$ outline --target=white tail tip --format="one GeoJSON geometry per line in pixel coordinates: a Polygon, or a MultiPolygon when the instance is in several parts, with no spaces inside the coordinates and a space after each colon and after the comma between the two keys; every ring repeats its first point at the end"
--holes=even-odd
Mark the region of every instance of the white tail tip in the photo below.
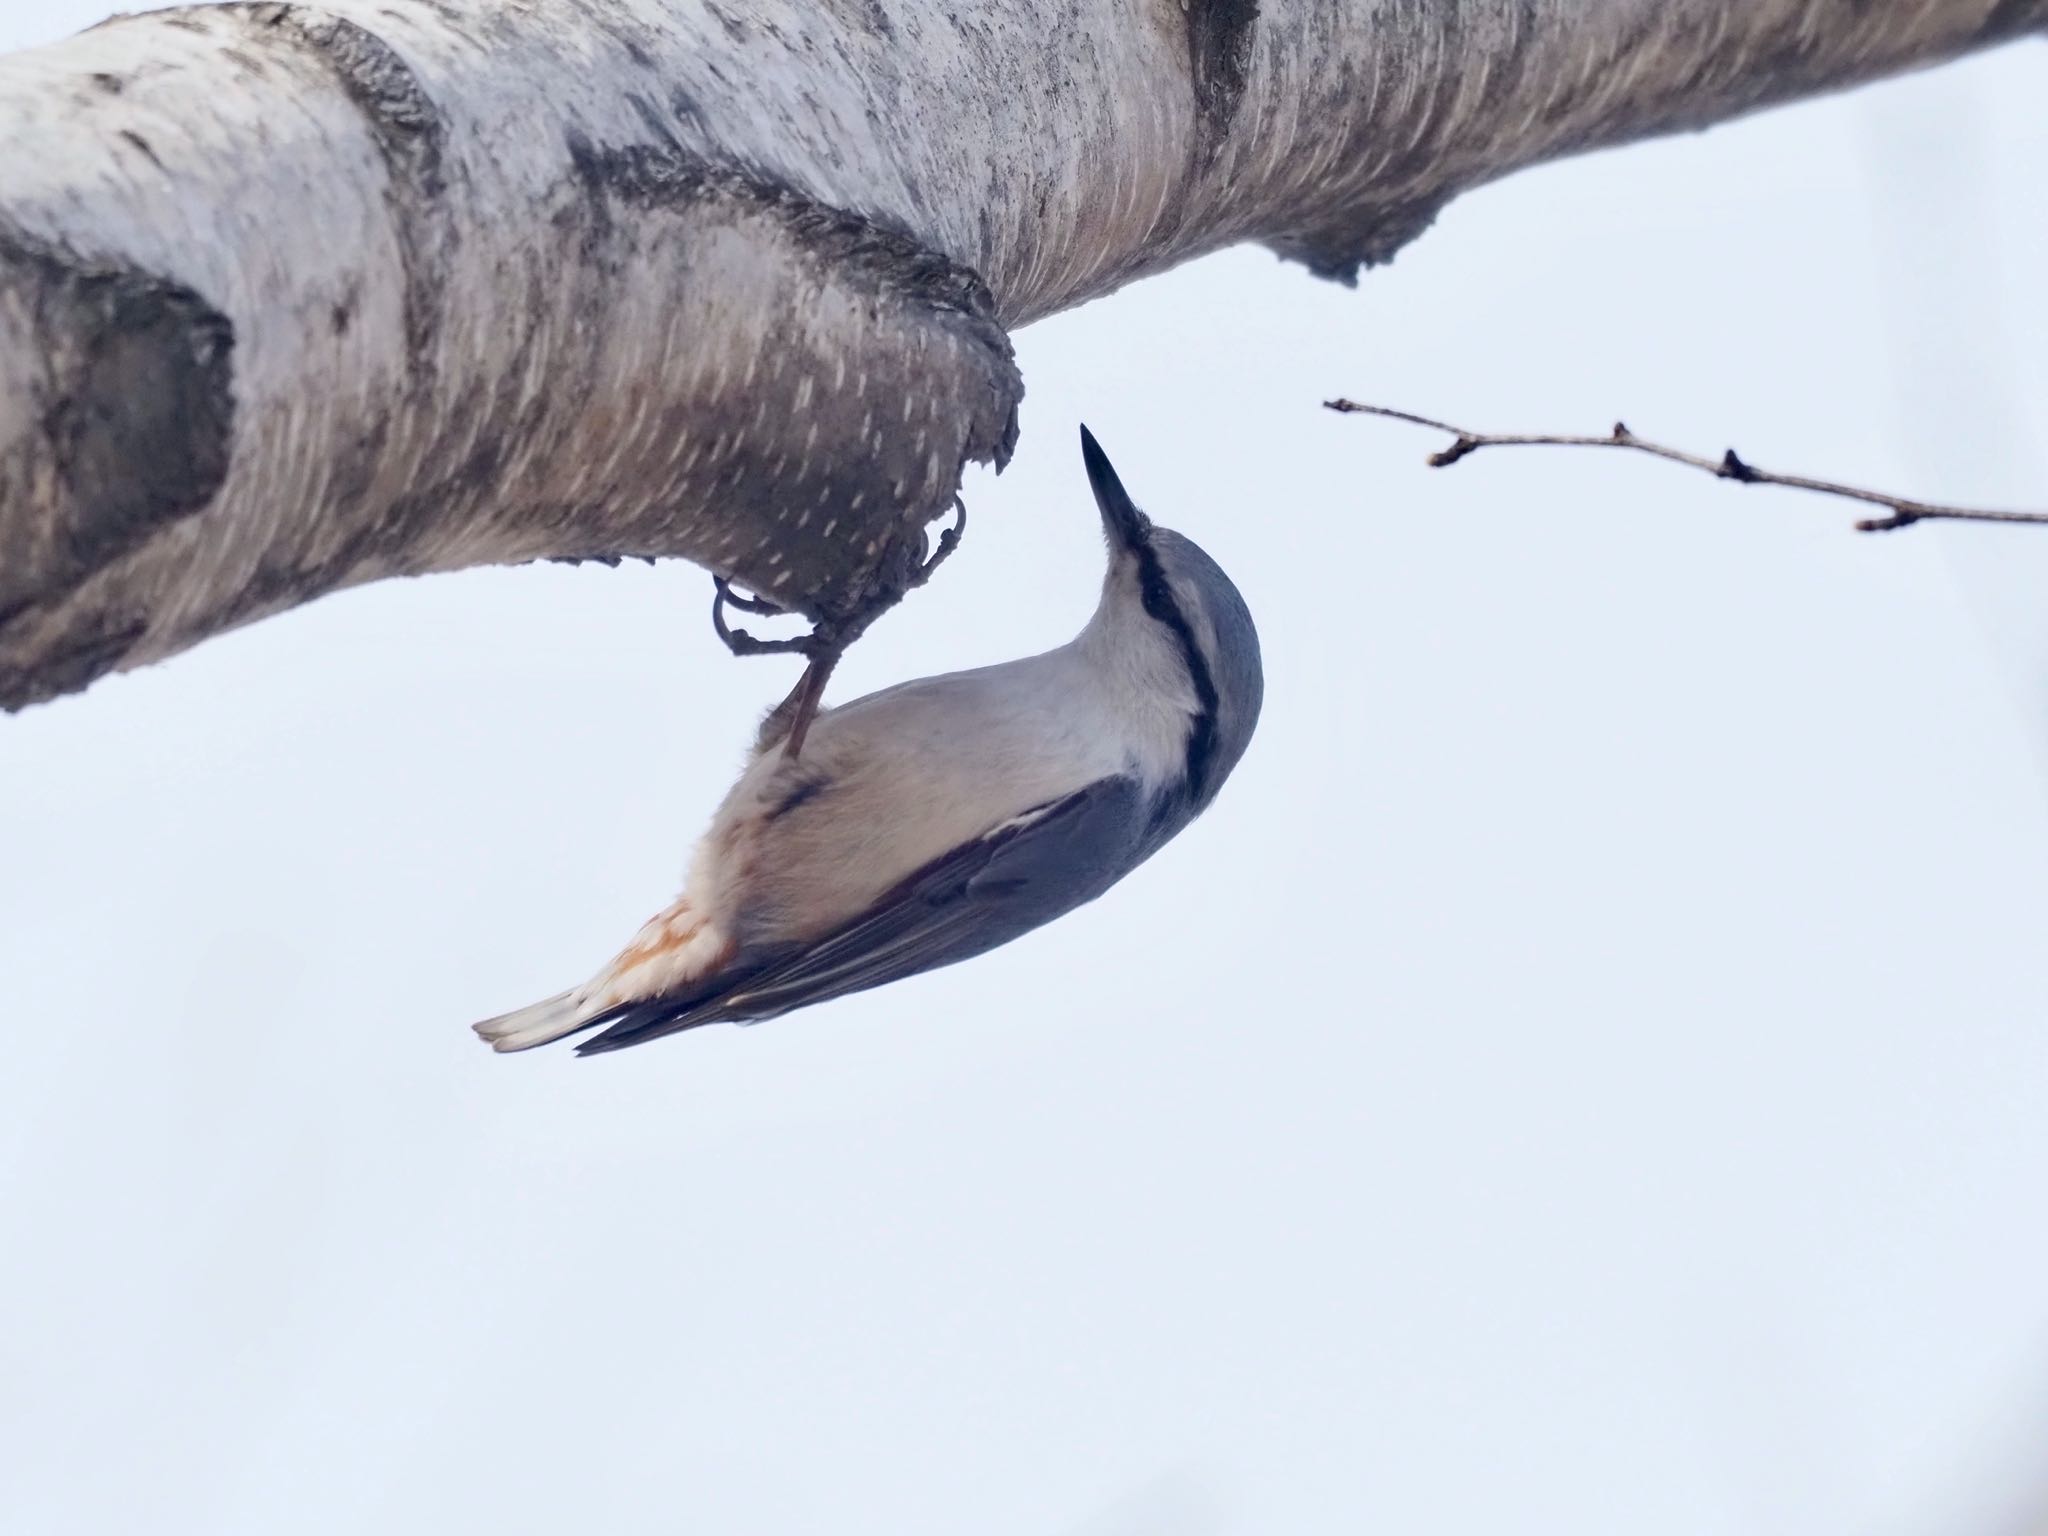
{"type": "Polygon", "coordinates": [[[473,1030],[497,1052],[511,1052],[524,1050],[554,1041],[585,1027],[585,1019],[590,1010],[582,1004],[580,988],[559,994],[524,1008],[473,1025],[473,1030]]]}

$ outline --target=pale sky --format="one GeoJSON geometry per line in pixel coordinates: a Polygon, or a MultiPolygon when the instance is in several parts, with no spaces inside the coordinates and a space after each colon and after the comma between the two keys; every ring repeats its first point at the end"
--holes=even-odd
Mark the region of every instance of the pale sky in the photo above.
{"type": "MultiPolygon", "coordinates": [[[[675,891],[689,846],[793,666],[728,660],[708,629],[709,579],[693,567],[497,570],[363,589],[0,723],[0,1012],[11,1032],[0,1119],[0,1524],[15,1533],[811,1533],[845,1536],[1186,1536],[1319,1531],[2019,1536],[2048,1471],[2048,532],[1958,527],[1856,536],[1851,508],[1596,453],[1490,453],[1437,473],[1429,434],[1319,410],[1342,393],[1504,429],[1637,430],[1770,465],[1959,500],[2048,507],[2047,50],[2030,45],[1905,82],[1533,172],[1472,195],[1353,293],[1244,249],[1023,331],[1024,438],[1007,474],[974,473],[962,551],[850,658],[835,696],[1060,643],[1093,606],[1101,543],[1073,440],[1086,419],[1152,515],[1198,539],[1237,579],[1265,638],[1267,713],[1249,755],[1211,813],[1103,901],[987,958],[756,1028],[706,1030],[612,1057],[490,1056],[465,1026],[576,981],[675,891]]],[[[102,12],[41,2],[0,13],[0,47],[61,35],[102,12]]]]}

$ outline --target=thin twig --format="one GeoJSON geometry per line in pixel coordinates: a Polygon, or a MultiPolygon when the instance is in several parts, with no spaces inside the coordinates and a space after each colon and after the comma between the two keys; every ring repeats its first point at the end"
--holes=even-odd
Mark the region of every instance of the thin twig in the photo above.
{"type": "Polygon", "coordinates": [[[1638,437],[1623,423],[1617,421],[1608,435],[1522,434],[1505,435],[1480,433],[1439,420],[1395,409],[1339,399],[1325,402],[1326,408],[1342,413],[1372,415],[1437,430],[1453,437],[1451,445],[1429,456],[1432,467],[1446,467],[1485,447],[1545,445],[1627,449],[1696,468],[1722,479],[1792,488],[1853,500],[1886,508],[1888,516],[1858,520],[1854,528],[1864,532],[1893,531],[1927,519],[2020,524],[2048,524],[2048,512],[1983,509],[1924,502],[1825,480],[1764,470],[1745,461],[1731,447],[1718,459],[1687,452],[1638,437]]]}

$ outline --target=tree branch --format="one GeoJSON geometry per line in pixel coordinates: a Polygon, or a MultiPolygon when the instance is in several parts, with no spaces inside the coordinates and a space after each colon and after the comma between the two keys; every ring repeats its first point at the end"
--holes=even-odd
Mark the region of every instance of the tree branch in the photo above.
{"type": "Polygon", "coordinates": [[[1624,449],[1696,468],[1724,480],[1797,489],[1884,507],[1889,515],[1858,520],[1853,526],[1861,532],[1891,532],[1928,519],[2013,524],[2048,524],[2048,512],[1983,509],[1927,502],[1806,476],[1785,474],[1761,468],[1741,458],[1732,446],[1716,459],[1640,438],[1621,422],[1616,422],[1608,435],[1536,434],[1487,434],[1409,412],[1339,398],[1324,402],[1326,408],[1343,414],[1366,414],[1437,430],[1454,438],[1450,446],[1428,456],[1431,467],[1448,467],[1482,448],[1510,446],[1561,446],[1624,449]]]}
{"type": "Polygon", "coordinates": [[[1544,159],[1683,128],[1952,57],[2048,26],[2048,0],[1399,0],[1141,0],[1077,7],[1068,0],[615,0],[454,7],[437,0],[263,1],[122,16],[60,45],[0,60],[0,709],[48,698],[334,589],[383,577],[544,558],[685,557],[817,623],[871,616],[906,591],[967,461],[1007,458],[1022,390],[1007,331],[1197,255],[1253,239],[1340,281],[1392,255],[1460,191],[1544,159]]]}

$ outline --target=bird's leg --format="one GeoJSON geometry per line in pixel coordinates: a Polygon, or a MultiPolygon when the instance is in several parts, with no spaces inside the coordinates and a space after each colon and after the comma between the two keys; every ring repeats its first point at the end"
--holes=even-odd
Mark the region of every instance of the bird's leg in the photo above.
{"type": "Polygon", "coordinates": [[[725,613],[727,606],[765,615],[779,615],[784,611],[760,598],[740,596],[723,577],[714,577],[713,624],[719,638],[735,656],[771,654],[802,654],[809,658],[804,672],[792,692],[768,715],[769,729],[785,717],[789,721],[782,748],[793,761],[798,756],[821,702],[823,691],[845,648],[845,640],[822,624],[806,635],[768,641],[729,626],[725,613]]]}
{"type": "Polygon", "coordinates": [[[820,706],[824,689],[843,652],[839,647],[822,648],[813,653],[800,680],[790,696],[779,709],[792,709],[790,728],[783,745],[784,754],[793,761],[798,758],[809,728],[820,706]]]}
{"type": "MultiPolygon", "coordinates": [[[[781,616],[787,611],[758,595],[741,596],[724,577],[714,576],[713,624],[718,637],[735,656],[774,654],[804,654],[808,664],[796,687],[768,716],[763,731],[771,734],[785,715],[790,719],[782,750],[792,761],[798,757],[822,701],[823,690],[845,651],[878,613],[877,609],[818,623],[807,635],[766,641],[729,625],[724,611],[729,606],[758,615],[781,616]]],[[[964,500],[955,494],[953,523],[942,532],[933,554],[913,570],[905,586],[921,587],[958,546],[967,520],[964,500]]]]}

